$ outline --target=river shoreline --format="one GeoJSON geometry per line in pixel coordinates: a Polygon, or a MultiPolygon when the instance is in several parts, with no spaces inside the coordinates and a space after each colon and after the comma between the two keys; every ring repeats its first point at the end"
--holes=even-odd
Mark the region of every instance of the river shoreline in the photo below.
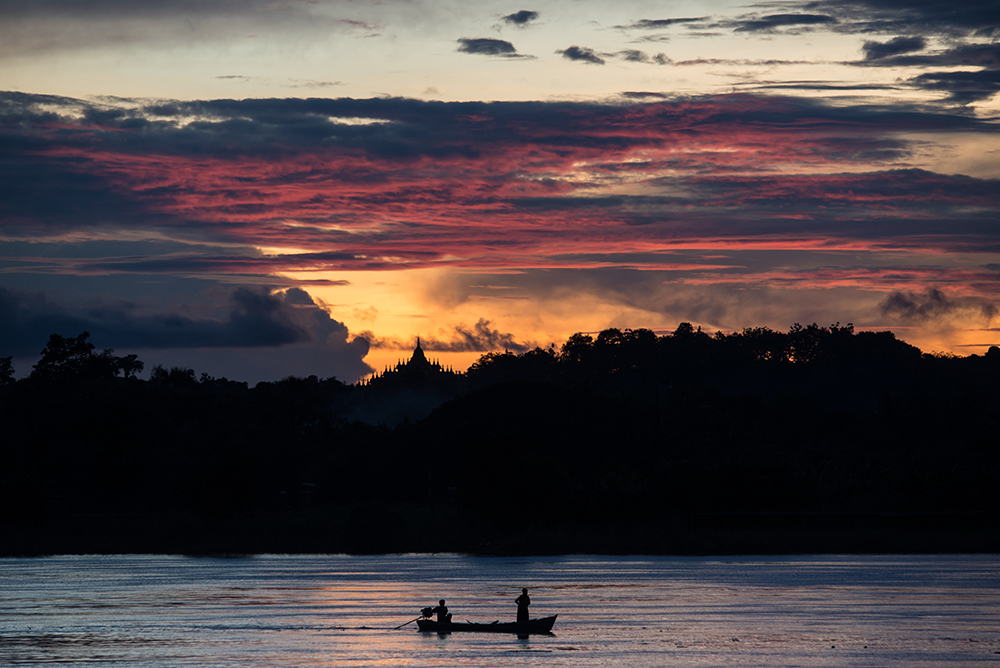
{"type": "Polygon", "coordinates": [[[971,513],[704,513],[665,515],[655,519],[599,523],[561,522],[556,518],[537,518],[531,521],[484,520],[453,508],[369,505],[268,513],[196,514],[117,514],[65,515],[2,524],[1,557],[67,554],[375,554],[448,552],[483,555],[630,554],[662,555],[805,554],[869,554],[1000,553],[1000,513],[971,513]]]}

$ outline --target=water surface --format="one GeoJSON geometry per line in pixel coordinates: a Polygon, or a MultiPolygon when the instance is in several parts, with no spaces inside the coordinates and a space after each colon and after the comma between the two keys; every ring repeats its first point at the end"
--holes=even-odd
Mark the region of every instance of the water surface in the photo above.
{"type": "Polygon", "coordinates": [[[939,556],[844,556],[705,558],[592,557],[489,558],[454,555],[334,556],[264,556],[224,559],[165,556],[69,556],[28,559],[0,559],[0,665],[233,666],[626,666],[637,668],[660,666],[874,666],[1000,666],[1000,559],[995,555],[939,556]],[[554,635],[519,639],[515,636],[480,634],[435,635],[416,632],[415,624],[395,629],[444,596],[457,621],[513,620],[520,587],[530,588],[532,617],[559,614],[554,635]]]}

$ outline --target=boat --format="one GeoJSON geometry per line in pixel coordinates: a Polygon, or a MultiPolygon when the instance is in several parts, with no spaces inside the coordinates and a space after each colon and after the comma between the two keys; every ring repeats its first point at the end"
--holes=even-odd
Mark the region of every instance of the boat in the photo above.
{"type": "Polygon", "coordinates": [[[456,632],[471,632],[510,633],[520,635],[543,634],[550,634],[558,614],[553,616],[534,619],[524,622],[503,622],[495,621],[491,623],[457,622],[441,622],[431,619],[421,619],[417,620],[418,629],[423,632],[451,633],[456,632]]]}

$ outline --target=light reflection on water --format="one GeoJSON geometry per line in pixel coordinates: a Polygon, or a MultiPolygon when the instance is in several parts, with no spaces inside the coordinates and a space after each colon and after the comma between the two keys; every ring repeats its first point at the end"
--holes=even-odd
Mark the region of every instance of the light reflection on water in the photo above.
{"type": "Polygon", "coordinates": [[[1000,559],[995,555],[690,558],[607,557],[479,558],[456,555],[408,555],[356,557],[334,556],[264,556],[242,559],[214,559],[165,556],[87,556],[0,560],[0,665],[111,664],[126,666],[603,666],[857,666],[888,667],[1000,665],[1000,559]],[[413,624],[393,630],[444,596],[457,621],[512,620],[520,587],[530,588],[533,617],[559,614],[554,636],[527,639],[491,634],[421,635],[413,624]]]}

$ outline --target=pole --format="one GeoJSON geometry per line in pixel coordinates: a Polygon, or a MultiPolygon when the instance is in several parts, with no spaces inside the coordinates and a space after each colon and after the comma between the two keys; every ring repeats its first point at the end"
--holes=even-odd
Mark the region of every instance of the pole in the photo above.
{"type": "Polygon", "coordinates": [[[397,630],[401,628],[422,618],[422,616],[418,616],[418,617],[411,620],[394,628],[393,630],[397,630]]]}

